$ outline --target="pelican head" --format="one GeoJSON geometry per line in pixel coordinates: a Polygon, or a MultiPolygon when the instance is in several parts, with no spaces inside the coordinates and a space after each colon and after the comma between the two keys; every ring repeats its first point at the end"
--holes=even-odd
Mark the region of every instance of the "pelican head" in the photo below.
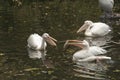
{"type": "Polygon", "coordinates": [[[89,43],[85,40],[81,41],[79,40],[67,40],[65,44],[64,45],[64,49],[67,45],[71,45],[79,47],[83,49],[89,48],[89,43]]]}
{"type": "Polygon", "coordinates": [[[89,29],[87,28],[93,25],[93,22],[89,20],[86,20],[82,26],[78,29],[77,33],[79,33],[84,30],[89,29]]]}
{"type": "Polygon", "coordinates": [[[49,35],[48,33],[44,33],[42,36],[45,40],[47,42],[51,45],[54,46],[56,46],[56,43],[54,43],[58,41],[57,40],[49,35]]]}

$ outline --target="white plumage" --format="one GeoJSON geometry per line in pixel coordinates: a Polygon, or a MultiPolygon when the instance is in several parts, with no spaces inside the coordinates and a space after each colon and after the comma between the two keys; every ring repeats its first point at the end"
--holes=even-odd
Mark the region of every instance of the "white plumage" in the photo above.
{"type": "Polygon", "coordinates": [[[112,11],[114,4],[114,0],[99,0],[99,4],[102,10],[104,10],[105,13],[112,13],[112,11]]]}
{"type": "MultiPolygon", "coordinates": [[[[76,61],[84,59],[89,57],[98,55],[103,54],[105,54],[107,51],[99,47],[95,46],[92,46],[90,47],[87,49],[88,48],[84,49],[83,49],[74,53],[73,57],[73,61],[76,61]]],[[[92,58],[91,57],[91,59],[92,59],[92,58]]],[[[89,60],[90,60],[90,59],[89,58],[89,60]]]]}
{"type": "Polygon", "coordinates": [[[46,42],[47,42],[53,46],[56,46],[56,43],[55,43],[57,40],[53,38],[47,33],[45,33],[41,36],[35,33],[33,34],[31,34],[27,40],[28,44],[28,47],[35,50],[45,50],[47,46],[46,42]],[[55,41],[55,42],[54,43],[54,41],[55,41]]]}
{"type": "MultiPolygon", "coordinates": [[[[80,47],[82,44],[82,50],[80,50],[74,53],[73,57],[73,61],[76,61],[84,59],[89,57],[98,55],[107,53],[107,51],[97,46],[92,46],[90,47],[88,42],[85,40],[83,40],[80,44],[79,42],[80,47]]],[[[91,57],[89,60],[92,59],[91,57]]]]}
{"type": "Polygon", "coordinates": [[[47,44],[46,43],[41,36],[35,33],[33,34],[31,34],[28,39],[27,41],[28,43],[28,47],[36,50],[42,49],[41,50],[46,48],[47,44]],[[42,46],[43,44],[44,46],[45,47],[42,46]]]}
{"type": "Polygon", "coordinates": [[[86,21],[85,21],[83,26],[81,27],[80,28],[77,32],[78,33],[84,30],[85,30],[85,35],[87,36],[96,37],[103,36],[107,34],[111,31],[109,26],[107,24],[100,22],[93,23],[92,21],[88,20],[86,21]]]}
{"type": "Polygon", "coordinates": [[[79,59],[77,62],[86,62],[87,61],[88,62],[98,60],[110,60],[111,58],[112,57],[102,56],[91,56],[83,59],[79,59]]]}
{"type": "Polygon", "coordinates": [[[65,46],[68,45],[73,45],[79,47],[83,48],[81,49],[83,50],[80,50],[74,53],[73,56],[73,61],[76,62],[90,61],[93,61],[97,59],[111,59],[111,58],[106,56],[102,56],[100,55],[104,54],[108,52],[100,47],[96,46],[89,46],[89,43],[85,40],[82,41],[78,40],[68,40],[67,42],[66,40],[65,46]]]}

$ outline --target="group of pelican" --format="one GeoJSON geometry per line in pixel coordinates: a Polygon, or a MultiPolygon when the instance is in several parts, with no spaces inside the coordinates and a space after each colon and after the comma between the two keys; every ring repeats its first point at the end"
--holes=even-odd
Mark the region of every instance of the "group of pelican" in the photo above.
{"type": "MultiPolygon", "coordinates": [[[[103,56],[97,56],[99,55],[107,53],[107,51],[97,46],[89,46],[89,44],[86,40],[80,41],[82,40],[66,40],[65,45],[64,43],[64,48],[68,45],[72,45],[82,48],[82,50],[80,50],[74,53],[73,57],[73,61],[76,62],[91,61],[96,60],[107,59],[111,59],[111,57],[103,56]]],[[[77,32],[78,33],[84,30],[86,30],[85,32],[85,36],[96,37],[102,36],[106,35],[111,31],[109,26],[107,24],[100,22],[93,23],[92,21],[88,20],[86,21],[85,21],[84,25],[81,27],[80,28],[77,32]]],[[[31,34],[28,39],[28,41],[27,39],[28,44],[27,46],[32,49],[37,51],[38,50],[46,50],[47,45],[46,41],[47,42],[51,45],[53,46],[57,46],[56,44],[57,40],[49,35],[48,33],[44,33],[41,37],[39,34],[35,33],[33,34],[31,34]]]]}
{"type": "MultiPolygon", "coordinates": [[[[80,50],[74,53],[73,56],[73,61],[76,62],[92,61],[97,60],[106,59],[108,60],[112,58],[110,57],[105,56],[101,55],[107,53],[108,52],[100,47],[96,46],[90,46],[88,42],[85,40],[66,40],[66,43],[65,41],[64,47],[65,47],[69,45],[77,46],[78,47],[82,48],[82,50],[80,50]]],[[[78,33],[83,32],[81,31],[85,30],[85,36],[96,37],[104,36],[108,34],[111,30],[109,26],[109,25],[106,24],[101,22],[95,22],[95,23],[89,20],[86,20],[82,26],[82,27],[79,28],[77,32],[78,33]]],[[[39,50],[46,50],[47,45],[46,41],[47,42],[51,45],[53,46],[57,46],[56,44],[57,40],[49,35],[48,33],[44,33],[41,37],[39,34],[35,33],[33,34],[31,34],[27,40],[28,45],[27,46],[31,49],[38,51],[39,50]]],[[[99,0],[100,5],[102,9],[103,9],[105,13],[112,13],[112,10],[114,2],[113,0],[99,0]]]]}

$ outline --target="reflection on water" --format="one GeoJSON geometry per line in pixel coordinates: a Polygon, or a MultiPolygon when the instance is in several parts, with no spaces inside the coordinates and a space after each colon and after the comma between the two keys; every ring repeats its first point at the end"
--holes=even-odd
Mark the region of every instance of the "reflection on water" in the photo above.
{"type": "Polygon", "coordinates": [[[1,0],[0,3],[0,57],[0,76],[1,80],[40,80],[38,79],[45,80],[83,80],[89,80],[87,76],[84,76],[84,73],[92,75],[105,75],[99,78],[106,78],[106,77],[112,80],[119,80],[120,78],[118,75],[120,72],[120,56],[119,54],[120,46],[119,44],[115,44],[110,41],[118,42],[119,38],[120,28],[115,24],[111,25],[113,26],[113,33],[108,37],[103,38],[99,39],[88,39],[88,41],[92,41],[91,45],[96,45],[104,47],[108,52],[106,55],[110,56],[115,63],[109,65],[107,64],[102,66],[107,67],[104,71],[103,71],[100,66],[99,66],[95,63],[96,64],[89,63],[84,66],[85,67],[90,68],[93,73],[83,70],[81,74],[82,76],[77,76],[71,73],[74,73],[73,69],[77,71],[76,68],[73,68],[72,55],[72,54],[77,48],[72,49],[68,49],[68,51],[63,51],[63,44],[65,43],[59,43],[60,41],[64,41],[70,39],[77,39],[79,36],[79,39],[85,39],[81,35],[77,35],[76,32],[78,28],[82,25],[85,20],[90,20],[98,22],[101,12],[99,9],[97,0],[65,0],[61,0],[61,2],[58,1],[60,0],[38,0],[36,1],[32,0],[32,2],[28,1],[29,0],[24,0],[22,6],[18,7],[14,6],[12,6],[10,0],[9,1],[1,0]],[[37,33],[42,34],[46,32],[50,34],[55,37],[58,41],[58,50],[51,48],[51,46],[47,47],[47,53],[45,52],[47,55],[45,56],[46,60],[42,61],[42,59],[39,59],[33,60],[34,57],[41,58],[41,53],[43,52],[37,51],[31,51],[26,49],[27,41],[26,41],[29,35],[33,33],[37,33]],[[99,74],[97,70],[106,74],[99,74]],[[110,47],[105,47],[108,46],[110,47]],[[95,69],[95,74],[94,72],[95,69]]]}
{"type": "Polygon", "coordinates": [[[74,64],[73,72],[74,70],[74,75],[78,77],[82,77],[90,79],[101,80],[109,80],[109,78],[106,73],[107,73],[107,72],[113,63],[114,62],[110,59],[111,60],[101,60],[98,62],[99,61],[93,62],[95,61],[91,62],[80,62],[75,65],[74,64]]]}
{"type": "Polygon", "coordinates": [[[47,60],[45,56],[46,56],[47,51],[45,50],[39,51],[41,50],[35,50],[28,48],[27,47],[28,53],[29,58],[34,59],[41,59],[43,63],[43,65],[47,68],[54,68],[53,64],[51,64],[51,63],[48,59],[47,60]]]}
{"type": "Polygon", "coordinates": [[[95,45],[96,46],[104,46],[104,48],[106,44],[106,47],[109,42],[110,44],[110,40],[111,40],[113,36],[111,35],[106,35],[106,36],[94,38],[90,37],[85,37],[85,41],[86,39],[90,44],[91,46],[95,45]]]}
{"type": "Polygon", "coordinates": [[[37,50],[34,50],[29,48],[27,49],[29,54],[29,58],[35,59],[39,59],[42,58],[40,59],[45,60],[45,56],[47,52],[46,50],[41,51],[37,50]]]}
{"type": "Polygon", "coordinates": [[[107,67],[109,66],[102,63],[98,64],[100,63],[81,63],[78,65],[73,66],[76,68],[72,69],[75,71],[74,75],[79,77],[83,77],[92,79],[101,80],[107,80],[106,70],[107,72],[108,68],[107,67]]]}

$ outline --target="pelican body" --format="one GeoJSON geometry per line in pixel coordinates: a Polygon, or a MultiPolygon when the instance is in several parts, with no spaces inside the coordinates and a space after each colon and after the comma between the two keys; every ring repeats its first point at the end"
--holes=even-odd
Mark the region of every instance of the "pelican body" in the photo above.
{"type": "Polygon", "coordinates": [[[68,40],[66,44],[65,43],[65,47],[67,45],[73,45],[79,47],[83,48],[81,49],[83,50],[80,50],[74,53],[73,56],[73,61],[76,62],[90,61],[93,61],[97,59],[112,59],[110,57],[104,56],[97,56],[99,55],[107,53],[107,51],[101,48],[96,46],[92,46],[90,47],[88,42],[85,40],[82,41],[78,40],[68,40]]]}
{"type": "Polygon", "coordinates": [[[107,14],[112,14],[112,10],[114,5],[114,0],[99,0],[99,4],[101,8],[107,16],[107,14]]]}
{"type": "Polygon", "coordinates": [[[28,44],[27,46],[32,49],[35,50],[45,50],[47,46],[47,43],[45,42],[47,42],[53,46],[56,46],[56,43],[55,43],[57,40],[53,38],[47,33],[45,33],[41,36],[36,33],[32,34],[31,34],[27,40],[28,44]]]}
{"type": "Polygon", "coordinates": [[[85,36],[97,37],[106,35],[107,34],[111,31],[109,26],[107,24],[100,22],[93,23],[92,21],[88,20],[86,20],[83,25],[84,26],[80,27],[78,31],[76,32],[79,33],[84,30],[85,30],[85,36]]]}

